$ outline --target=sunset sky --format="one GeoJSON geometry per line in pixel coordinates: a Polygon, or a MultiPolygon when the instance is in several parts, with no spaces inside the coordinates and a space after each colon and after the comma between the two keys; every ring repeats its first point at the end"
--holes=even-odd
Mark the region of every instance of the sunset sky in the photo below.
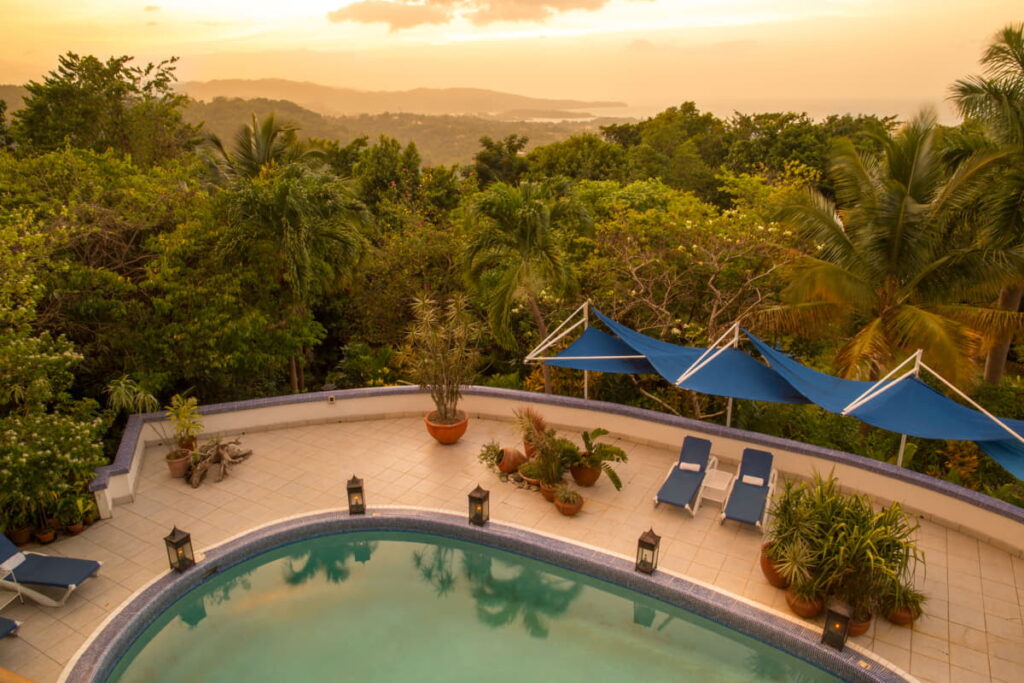
{"type": "Polygon", "coordinates": [[[994,33],[1008,23],[1024,21],[1022,0],[248,0],[244,1],[188,0],[138,2],[130,0],[0,0],[0,83],[25,83],[54,67],[57,54],[68,51],[101,56],[128,54],[147,61],[178,55],[180,80],[276,77],[370,90],[393,90],[420,87],[482,87],[534,96],[621,100],[636,108],[654,110],[689,99],[719,114],[741,111],[799,110],[818,115],[839,110],[908,114],[924,103],[938,106],[943,114],[949,83],[976,70],[979,55],[994,33]]]}

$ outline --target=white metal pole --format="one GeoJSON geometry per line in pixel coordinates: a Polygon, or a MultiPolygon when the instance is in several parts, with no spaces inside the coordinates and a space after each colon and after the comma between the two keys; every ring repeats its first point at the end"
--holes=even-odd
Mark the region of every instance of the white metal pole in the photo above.
{"type": "Polygon", "coordinates": [[[726,426],[731,428],[731,423],[733,407],[733,398],[729,397],[727,404],[727,419],[726,426]]]}
{"type": "Polygon", "coordinates": [[[907,442],[907,434],[903,433],[901,437],[900,445],[898,455],[897,466],[902,468],[905,449],[907,442]]]}
{"type": "MultiPolygon", "coordinates": [[[[589,371],[584,370],[584,399],[589,401],[589,371]]],[[[588,329],[589,325],[589,300],[584,302],[584,309],[583,313],[584,319],[584,330],[588,329]]]]}

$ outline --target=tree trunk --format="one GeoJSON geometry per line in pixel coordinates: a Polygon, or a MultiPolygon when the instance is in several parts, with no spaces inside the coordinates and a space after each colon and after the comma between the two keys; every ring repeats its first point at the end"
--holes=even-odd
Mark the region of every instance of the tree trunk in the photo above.
{"type": "MultiPolygon", "coordinates": [[[[986,360],[984,377],[985,381],[994,384],[998,384],[1004,375],[1009,350],[1012,339],[1012,334],[1007,334],[997,340],[989,351],[986,360]]],[[[1024,284],[1006,285],[1001,289],[998,302],[998,307],[1003,310],[1012,311],[1019,311],[1024,294],[1024,284]]]]}
{"type": "MultiPolygon", "coordinates": [[[[528,302],[538,330],[541,340],[545,339],[548,335],[548,331],[547,326],[536,300],[531,294],[528,298],[528,302]]],[[[550,367],[546,364],[542,364],[542,368],[545,391],[546,394],[552,394],[550,374],[550,367]]]]}
{"type": "Polygon", "coordinates": [[[289,358],[289,364],[290,384],[292,394],[298,393],[298,377],[297,360],[294,355],[289,358]]]}

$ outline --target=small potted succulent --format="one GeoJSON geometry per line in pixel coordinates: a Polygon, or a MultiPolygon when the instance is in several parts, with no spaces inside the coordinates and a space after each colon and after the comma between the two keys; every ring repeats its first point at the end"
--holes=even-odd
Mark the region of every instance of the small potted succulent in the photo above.
{"type": "Polygon", "coordinates": [[[84,518],[84,508],[79,508],[79,496],[66,496],[59,501],[58,510],[58,516],[63,526],[65,533],[70,536],[78,535],[85,529],[84,518]]]}
{"type": "Polygon", "coordinates": [[[431,297],[418,296],[413,303],[414,320],[407,333],[405,346],[400,356],[400,360],[415,382],[429,392],[436,408],[423,418],[428,431],[440,444],[456,443],[466,431],[469,419],[463,411],[458,410],[458,403],[461,397],[461,386],[473,379],[479,360],[477,345],[481,330],[480,323],[471,315],[465,295],[454,295],[443,310],[431,297]]]}
{"type": "Polygon", "coordinates": [[[563,483],[556,488],[554,495],[554,503],[558,510],[564,515],[569,516],[573,516],[579,512],[583,505],[584,500],[580,493],[563,483]]]}
{"type": "Polygon", "coordinates": [[[589,487],[595,484],[602,472],[606,473],[613,486],[620,491],[623,483],[610,463],[615,462],[625,462],[629,459],[623,449],[607,443],[596,443],[597,439],[608,434],[607,430],[600,428],[587,432],[582,432],[582,439],[585,447],[578,452],[571,464],[569,470],[576,483],[580,486],[589,487]]]}

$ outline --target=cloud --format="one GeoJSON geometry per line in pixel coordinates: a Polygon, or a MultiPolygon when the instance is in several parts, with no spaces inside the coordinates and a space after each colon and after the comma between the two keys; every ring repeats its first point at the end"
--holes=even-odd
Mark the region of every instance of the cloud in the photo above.
{"type": "Polygon", "coordinates": [[[144,6],[143,11],[148,12],[152,12],[157,11],[161,9],[161,7],[156,5],[148,5],[144,6]]]}
{"type": "Polygon", "coordinates": [[[348,21],[364,23],[386,23],[394,31],[421,25],[449,23],[460,17],[480,26],[502,21],[542,21],[557,14],[573,10],[597,10],[606,5],[610,0],[359,0],[327,14],[328,20],[337,23],[348,21]]]}

